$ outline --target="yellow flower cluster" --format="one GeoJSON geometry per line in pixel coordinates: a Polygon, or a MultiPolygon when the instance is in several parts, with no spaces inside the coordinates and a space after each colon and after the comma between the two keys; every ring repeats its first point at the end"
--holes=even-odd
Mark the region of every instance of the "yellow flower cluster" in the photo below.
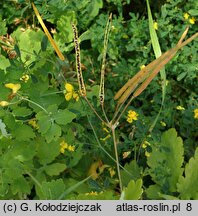
{"type": "Polygon", "coordinates": [[[28,122],[29,126],[30,125],[35,129],[39,129],[39,127],[36,121],[36,119],[30,119],[28,122]]]}
{"type": "Polygon", "coordinates": [[[132,123],[133,121],[138,119],[138,117],[137,119],[138,115],[135,111],[131,110],[129,110],[128,113],[127,118],[127,122],[132,123]]]}
{"type": "Polygon", "coordinates": [[[75,146],[69,145],[64,141],[63,140],[60,144],[60,151],[62,154],[66,151],[65,150],[71,151],[69,152],[74,152],[75,150],[75,146]]]}
{"type": "Polygon", "coordinates": [[[194,118],[197,119],[198,119],[198,108],[197,108],[195,109],[194,109],[193,113],[194,111],[194,118]]]}
{"type": "Polygon", "coordinates": [[[85,193],[86,196],[90,195],[94,195],[94,196],[98,195],[98,192],[94,191],[92,191],[88,193],[85,193]]]}
{"type": "Polygon", "coordinates": [[[145,155],[146,157],[150,157],[150,152],[149,152],[146,150],[148,146],[152,145],[147,141],[144,141],[142,144],[142,148],[145,149],[145,155]]]}
{"type": "Polygon", "coordinates": [[[184,16],[184,19],[189,21],[189,23],[193,25],[193,23],[194,25],[196,21],[195,17],[189,17],[191,16],[187,13],[184,13],[183,18],[184,16]]]}
{"type": "Polygon", "coordinates": [[[29,75],[26,74],[24,75],[19,79],[22,81],[26,83],[27,83],[27,82],[29,79],[29,75]]]}
{"type": "Polygon", "coordinates": [[[72,96],[77,102],[79,100],[79,96],[74,90],[73,84],[72,86],[70,83],[66,83],[65,86],[66,91],[65,96],[66,101],[67,101],[71,100],[72,96]]]}

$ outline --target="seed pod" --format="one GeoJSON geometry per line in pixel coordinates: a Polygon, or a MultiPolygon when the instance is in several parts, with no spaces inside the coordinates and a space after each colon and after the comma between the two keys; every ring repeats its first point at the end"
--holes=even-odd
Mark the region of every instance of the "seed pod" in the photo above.
{"type": "Polygon", "coordinates": [[[86,89],[85,87],[83,78],[82,73],[81,63],[80,54],[80,48],[78,38],[78,34],[76,26],[73,23],[72,26],[74,37],[74,44],[76,56],[76,68],[78,81],[80,94],[83,96],[86,96],[86,89]]]}

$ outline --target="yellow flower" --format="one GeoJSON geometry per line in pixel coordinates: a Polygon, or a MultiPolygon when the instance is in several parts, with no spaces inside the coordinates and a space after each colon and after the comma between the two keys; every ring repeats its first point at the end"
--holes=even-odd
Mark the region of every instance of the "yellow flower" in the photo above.
{"type": "Polygon", "coordinates": [[[128,152],[123,152],[122,157],[123,155],[123,159],[127,158],[131,153],[131,151],[126,151],[128,152]]]}
{"type": "Polygon", "coordinates": [[[185,108],[181,106],[177,106],[176,109],[179,110],[185,110],[185,108]]]}
{"type": "Polygon", "coordinates": [[[146,146],[150,146],[150,143],[148,141],[144,141],[142,145],[142,149],[143,147],[144,149],[148,147],[146,146]]]}
{"type": "Polygon", "coordinates": [[[4,87],[12,89],[12,91],[14,94],[18,92],[17,91],[22,87],[20,86],[22,85],[18,84],[9,83],[4,85],[6,86],[4,87]]]}
{"type": "Polygon", "coordinates": [[[86,196],[91,195],[98,195],[98,193],[93,191],[92,191],[88,193],[85,193],[86,196]]]}
{"type": "Polygon", "coordinates": [[[5,101],[0,101],[0,106],[4,107],[9,105],[9,102],[5,101]]]}
{"type": "Polygon", "coordinates": [[[153,24],[154,29],[157,30],[158,30],[158,24],[159,23],[155,22],[153,24]]]}
{"type": "Polygon", "coordinates": [[[145,69],[145,65],[141,65],[140,67],[141,71],[144,67],[145,69]]]}
{"type": "Polygon", "coordinates": [[[74,88],[71,84],[67,83],[65,85],[65,90],[66,88],[67,92],[73,92],[74,90],[74,88]]]}
{"type": "Polygon", "coordinates": [[[166,123],[162,121],[160,121],[160,123],[164,128],[166,125],[166,123]]]}
{"type": "Polygon", "coordinates": [[[111,178],[117,173],[115,171],[111,166],[108,170],[110,174],[111,178]]]}
{"type": "Polygon", "coordinates": [[[189,20],[190,25],[191,24],[195,24],[196,20],[194,17],[191,17],[189,20]]]}
{"type": "Polygon", "coordinates": [[[79,100],[79,96],[74,90],[73,84],[72,86],[70,83],[66,83],[65,86],[66,92],[65,97],[66,101],[68,101],[73,97],[77,102],[79,100]]]}
{"type": "Polygon", "coordinates": [[[135,111],[131,110],[129,110],[128,113],[127,118],[127,122],[131,123],[135,120],[137,120],[138,115],[135,111]]]}
{"type": "Polygon", "coordinates": [[[194,111],[194,118],[197,119],[198,119],[198,108],[197,108],[195,109],[194,109],[193,113],[194,111]]]}
{"type": "Polygon", "coordinates": [[[184,16],[185,21],[186,20],[188,19],[190,15],[188,13],[184,13],[183,18],[184,16]]]}
{"type": "Polygon", "coordinates": [[[75,146],[69,145],[63,140],[60,144],[60,152],[62,153],[66,152],[64,151],[67,150],[71,152],[75,151],[75,146]]]}
{"type": "Polygon", "coordinates": [[[32,126],[33,128],[38,129],[39,129],[39,127],[35,119],[30,119],[28,122],[28,124],[32,126]]]}
{"type": "Polygon", "coordinates": [[[75,148],[75,146],[69,145],[67,149],[68,149],[68,151],[74,152],[75,148]]]}
{"type": "Polygon", "coordinates": [[[64,141],[63,140],[60,144],[60,151],[62,154],[66,151],[64,150],[68,148],[68,144],[64,141]]]}
{"type": "Polygon", "coordinates": [[[25,82],[26,83],[29,79],[29,75],[26,74],[24,75],[20,78],[20,80],[25,82]]]}
{"type": "Polygon", "coordinates": [[[146,157],[150,157],[150,153],[147,151],[146,150],[145,155],[146,157]]]}

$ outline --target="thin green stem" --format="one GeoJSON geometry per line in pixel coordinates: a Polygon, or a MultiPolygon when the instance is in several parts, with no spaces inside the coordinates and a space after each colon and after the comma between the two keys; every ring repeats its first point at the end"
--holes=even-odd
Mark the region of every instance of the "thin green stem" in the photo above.
{"type": "Polygon", "coordinates": [[[133,96],[132,96],[121,112],[117,119],[116,119],[114,124],[116,124],[117,125],[120,119],[127,108],[130,104],[134,98],[133,96]]]}
{"type": "Polygon", "coordinates": [[[109,120],[106,114],[104,107],[104,102],[101,106],[102,108],[103,114],[107,123],[109,124],[109,120]]]}
{"type": "Polygon", "coordinates": [[[41,188],[42,188],[42,186],[38,180],[29,172],[26,170],[25,169],[26,174],[30,176],[35,183],[41,188]]]}
{"type": "MultiPolygon", "coordinates": [[[[109,154],[111,153],[109,153],[104,149],[99,140],[95,130],[92,123],[91,122],[91,121],[88,115],[87,114],[88,121],[92,130],[97,143],[99,147],[110,159],[116,163],[116,160],[109,154]]],[[[132,177],[131,173],[121,165],[119,163],[120,168],[122,168],[128,175],[132,177]]]]}
{"type": "Polygon", "coordinates": [[[64,89],[63,91],[52,92],[50,93],[41,95],[41,97],[47,96],[50,95],[57,94],[64,93],[64,89]]]}
{"type": "Polygon", "coordinates": [[[114,124],[111,129],[112,130],[113,140],[115,153],[116,161],[118,176],[120,188],[121,193],[122,191],[122,182],[120,169],[119,162],[118,152],[116,139],[115,132],[115,131],[114,124]]]}
{"type": "Polygon", "coordinates": [[[95,114],[100,120],[100,121],[105,123],[106,124],[107,124],[100,116],[92,105],[89,101],[85,95],[84,97],[83,97],[89,106],[93,111],[95,114]]]}
{"type": "Polygon", "coordinates": [[[43,107],[37,103],[22,96],[21,96],[18,94],[20,97],[20,99],[26,101],[35,105],[40,108],[47,114],[49,114],[47,110],[43,107]]]}

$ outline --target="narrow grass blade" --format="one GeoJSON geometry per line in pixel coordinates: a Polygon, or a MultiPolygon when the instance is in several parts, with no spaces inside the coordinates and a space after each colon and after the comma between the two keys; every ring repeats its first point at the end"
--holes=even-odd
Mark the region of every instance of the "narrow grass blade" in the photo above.
{"type": "MultiPolygon", "coordinates": [[[[149,24],[149,28],[150,34],[152,45],[155,55],[156,59],[157,58],[162,55],[159,42],[156,31],[154,27],[154,24],[151,11],[150,8],[149,0],[146,0],[147,6],[148,16],[149,24]]],[[[164,103],[166,92],[166,76],[165,69],[164,67],[160,70],[160,74],[162,82],[162,97],[161,106],[159,111],[151,126],[149,130],[150,131],[154,128],[157,122],[159,117],[164,103]]]]}
{"type": "Polygon", "coordinates": [[[39,22],[41,25],[45,33],[48,38],[48,39],[53,47],[59,58],[63,61],[65,60],[65,58],[59,49],[52,37],[45,25],[35,5],[34,4],[33,2],[32,5],[32,6],[39,22]]]}

